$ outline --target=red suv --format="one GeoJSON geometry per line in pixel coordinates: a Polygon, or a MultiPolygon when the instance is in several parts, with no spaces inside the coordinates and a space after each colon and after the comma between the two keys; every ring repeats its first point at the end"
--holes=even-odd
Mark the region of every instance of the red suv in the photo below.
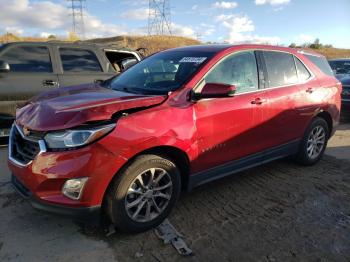
{"type": "Polygon", "coordinates": [[[334,131],[339,119],[341,85],[335,78],[325,58],[317,54],[287,48],[257,45],[210,45],[179,48],[158,53],[135,65],[120,75],[105,82],[53,90],[39,95],[17,110],[16,119],[11,130],[9,148],[9,166],[13,174],[12,181],[16,189],[30,200],[34,207],[92,221],[104,214],[121,230],[137,232],[149,229],[161,223],[170,212],[179,196],[181,189],[189,190],[199,185],[257,165],[288,156],[294,156],[300,164],[313,165],[322,157],[328,140],[334,131]]]}

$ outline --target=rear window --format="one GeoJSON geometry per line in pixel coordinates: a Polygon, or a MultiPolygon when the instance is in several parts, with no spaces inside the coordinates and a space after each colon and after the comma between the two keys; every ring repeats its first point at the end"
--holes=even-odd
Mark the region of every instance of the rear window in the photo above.
{"type": "Polygon", "coordinates": [[[88,50],[79,49],[73,48],[60,48],[60,55],[62,63],[63,70],[66,72],[99,72],[103,71],[98,60],[96,56],[92,51],[88,50]]]}
{"type": "Polygon", "coordinates": [[[312,62],[325,74],[330,76],[334,76],[334,74],[328,62],[325,57],[321,57],[312,55],[306,55],[308,54],[304,55],[312,62]]]}
{"type": "Polygon", "coordinates": [[[286,53],[282,52],[268,51],[263,51],[265,62],[267,69],[269,83],[269,87],[275,87],[294,84],[298,83],[298,78],[296,69],[294,61],[293,55],[286,53]]]}

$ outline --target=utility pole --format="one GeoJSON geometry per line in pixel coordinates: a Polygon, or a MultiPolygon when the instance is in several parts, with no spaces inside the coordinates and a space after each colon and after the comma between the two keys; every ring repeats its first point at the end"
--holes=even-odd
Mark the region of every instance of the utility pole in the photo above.
{"type": "Polygon", "coordinates": [[[195,35],[196,35],[196,40],[201,41],[202,41],[202,34],[201,34],[197,32],[195,35]]]}
{"type": "Polygon", "coordinates": [[[170,0],[149,0],[149,5],[148,28],[148,35],[170,35],[172,34],[171,23],[171,15],[170,0]]]}
{"type": "Polygon", "coordinates": [[[72,31],[74,34],[82,39],[85,39],[85,35],[84,16],[84,7],[83,5],[86,0],[65,0],[69,2],[69,8],[71,9],[72,23],[72,31]]]}

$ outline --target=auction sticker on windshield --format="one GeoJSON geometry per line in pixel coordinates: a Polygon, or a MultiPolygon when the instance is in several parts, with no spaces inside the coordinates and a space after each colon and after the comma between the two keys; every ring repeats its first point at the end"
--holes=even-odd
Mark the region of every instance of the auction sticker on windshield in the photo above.
{"type": "Polygon", "coordinates": [[[184,57],[178,62],[181,63],[197,63],[199,64],[204,62],[207,58],[208,57],[184,57]]]}

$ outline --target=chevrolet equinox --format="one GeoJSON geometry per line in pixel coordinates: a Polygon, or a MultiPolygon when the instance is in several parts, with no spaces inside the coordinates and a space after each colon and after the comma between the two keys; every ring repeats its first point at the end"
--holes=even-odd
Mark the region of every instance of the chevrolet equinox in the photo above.
{"type": "Polygon", "coordinates": [[[209,45],[185,47],[160,52],[149,57],[115,77],[103,82],[51,90],[35,97],[16,111],[16,119],[10,131],[9,154],[8,164],[12,173],[12,182],[17,191],[27,198],[35,208],[66,215],[92,222],[104,215],[121,231],[138,232],[155,227],[167,217],[177,200],[182,189],[188,190],[213,180],[277,159],[290,156],[302,165],[312,165],[319,161],[339,120],[341,84],[335,77],[325,58],[317,54],[302,50],[261,45],[209,45]]]}

